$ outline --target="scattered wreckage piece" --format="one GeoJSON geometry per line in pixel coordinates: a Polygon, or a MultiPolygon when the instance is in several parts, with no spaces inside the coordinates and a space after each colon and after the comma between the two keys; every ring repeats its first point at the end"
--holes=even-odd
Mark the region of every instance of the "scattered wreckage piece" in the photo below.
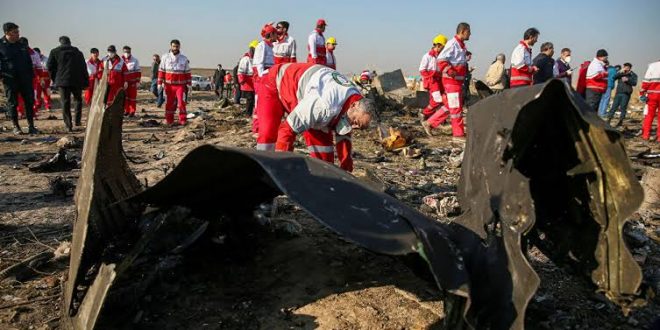
{"type": "Polygon", "coordinates": [[[439,288],[445,292],[445,324],[452,328],[523,328],[525,308],[538,286],[539,279],[525,258],[521,244],[526,237],[536,235],[549,255],[570,257],[591,274],[593,281],[614,301],[628,307],[638,294],[641,274],[622,241],[621,230],[626,217],[641,203],[641,189],[635,180],[616,132],[606,129],[562,83],[553,81],[545,85],[511,91],[487,98],[470,109],[471,123],[459,193],[464,212],[452,223],[441,223],[428,218],[385,193],[367,186],[348,173],[326,162],[291,153],[277,153],[204,145],[192,150],[168,176],[143,192],[121,153],[121,112],[115,103],[105,113],[98,99],[92,110],[83,152],[83,167],[76,194],[78,216],[74,229],[70,274],[65,295],[65,327],[77,329],[90,329],[101,326],[98,322],[109,297],[120,299],[122,292],[141,292],[129,279],[134,263],[167,223],[183,221],[193,214],[195,220],[189,236],[173,248],[183,249],[204,232],[218,213],[237,218],[252,212],[257,206],[283,194],[314,218],[347,240],[377,253],[423,259],[439,288]],[[153,218],[150,229],[141,228],[139,219],[146,205],[170,210],[153,218]],[[127,246],[126,253],[105,253],[119,242],[127,246]],[[630,198],[624,200],[611,197],[623,194],[630,198]]]}
{"type": "Polygon", "coordinates": [[[96,86],[89,114],[82,155],[82,166],[74,197],[77,211],[77,218],[74,224],[68,280],[64,295],[64,316],[61,321],[65,328],[82,329],[93,329],[100,310],[113,278],[115,264],[101,262],[104,249],[113,242],[114,238],[123,234],[129,229],[131,216],[139,211],[136,207],[121,200],[140,191],[141,187],[137,179],[129,169],[124,156],[121,142],[124,92],[120,91],[112,105],[106,109],[103,101],[107,86],[107,71],[96,86]],[[95,273],[88,272],[95,268],[95,273]]]}
{"type": "MultiPolygon", "coordinates": [[[[622,239],[622,228],[627,219],[640,205],[643,194],[626,155],[620,135],[603,121],[565,84],[556,79],[543,85],[511,90],[486,98],[471,108],[468,114],[469,130],[459,187],[459,200],[464,213],[455,221],[476,233],[485,241],[493,242],[493,256],[505,264],[513,281],[511,293],[516,316],[512,328],[523,327],[525,307],[538,287],[539,279],[525,258],[523,241],[528,239],[556,263],[572,263],[594,282],[599,291],[625,310],[642,302],[640,295],[641,271],[622,239]]],[[[479,314],[491,308],[492,300],[486,301],[473,301],[469,309],[479,314]]]]}
{"type": "Polygon", "coordinates": [[[65,148],[60,148],[56,154],[48,160],[36,163],[29,165],[28,169],[32,172],[41,173],[46,173],[68,171],[73,169],[78,168],[78,162],[75,158],[68,155],[65,148]]]}

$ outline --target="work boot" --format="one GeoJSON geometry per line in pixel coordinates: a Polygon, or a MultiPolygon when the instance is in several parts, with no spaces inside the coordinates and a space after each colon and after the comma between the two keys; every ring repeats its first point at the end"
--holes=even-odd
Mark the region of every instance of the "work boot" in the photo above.
{"type": "Polygon", "coordinates": [[[432,132],[432,128],[429,122],[425,120],[422,117],[421,124],[421,125],[425,133],[430,137],[434,136],[433,135],[432,132]]]}
{"type": "Polygon", "coordinates": [[[23,133],[23,132],[20,127],[21,126],[14,126],[13,130],[13,134],[16,135],[22,135],[23,133]]]}
{"type": "Polygon", "coordinates": [[[36,129],[32,124],[31,126],[29,126],[28,130],[28,134],[32,135],[39,134],[40,134],[40,131],[36,129]]]}

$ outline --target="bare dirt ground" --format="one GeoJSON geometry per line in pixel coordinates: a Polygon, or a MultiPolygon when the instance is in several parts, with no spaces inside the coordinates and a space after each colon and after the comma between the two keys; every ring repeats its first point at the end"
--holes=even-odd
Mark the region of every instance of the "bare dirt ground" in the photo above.
{"type": "MultiPolygon", "coordinates": [[[[272,222],[294,219],[302,225],[302,231],[296,234],[274,231],[237,244],[239,250],[202,245],[190,249],[183,260],[166,260],[168,265],[137,305],[114,315],[129,320],[130,328],[149,329],[279,329],[287,328],[358,329],[416,329],[439,328],[443,317],[443,302],[435,284],[417,276],[398,259],[374,254],[346,242],[313,220],[294,205],[287,204],[272,222]]],[[[0,271],[39,253],[53,250],[69,238],[76,211],[71,194],[53,195],[51,181],[60,176],[75,183],[80,170],[51,173],[35,173],[28,170],[27,165],[50,158],[59,149],[55,142],[65,136],[84,137],[82,128],[72,134],[65,134],[56,100],[55,112],[41,112],[37,125],[43,135],[14,137],[8,120],[0,121],[0,271]]],[[[250,131],[248,117],[236,106],[219,109],[215,96],[206,92],[194,92],[188,112],[204,111],[208,129],[201,139],[190,139],[180,133],[183,128],[145,127],[140,123],[163,121],[163,110],[156,108],[151,95],[141,90],[138,103],[138,116],[124,122],[124,146],[131,168],[145,186],[151,186],[169,172],[189,151],[202,144],[209,144],[253,148],[255,143],[250,131]]],[[[415,148],[420,148],[424,156],[416,158],[381,151],[375,132],[358,132],[355,137],[356,176],[364,176],[368,170],[386,182],[398,198],[432,217],[441,218],[422,203],[422,197],[434,193],[455,191],[460,171],[454,160],[464,146],[445,136],[425,137],[419,127],[415,111],[388,109],[382,117],[383,123],[407,129],[415,136],[415,148]]],[[[658,298],[624,317],[618,307],[594,291],[590,283],[567,267],[555,265],[537,250],[531,250],[529,258],[542,279],[541,286],[527,309],[526,324],[527,329],[646,329],[660,313],[658,298]]],[[[65,282],[68,260],[57,262],[33,263],[29,270],[0,282],[0,329],[51,329],[59,327],[62,286],[65,282]]],[[[657,288],[660,277],[660,219],[634,215],[633,220],[645,235],[636,244],[633,252],[647,279],[657,288]]],[[[639,129],[640,114],[633,114],[623,130],[630,155],[649,148],[653,152],[660,152],[658,144],[647,144],[634,135],[639,129]]],[[[69,154],[79,158],[82,148],[68,148],[69,154]]],[[[635,162],[637,170],[660,164],[635,162]]],[[[302,143],[296,152],[304,152],[302,143]]]]}

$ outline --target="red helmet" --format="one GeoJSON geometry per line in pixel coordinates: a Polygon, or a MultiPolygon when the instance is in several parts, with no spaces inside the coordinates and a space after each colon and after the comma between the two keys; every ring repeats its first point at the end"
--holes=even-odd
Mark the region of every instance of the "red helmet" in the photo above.
{"type": "Polygon", "coordinates": [[[274,34],[276,31],[275,27],[274,27],[270,24],[265,24],[261,31],[261,35],[264,39],[268,34],[274,34]]]}

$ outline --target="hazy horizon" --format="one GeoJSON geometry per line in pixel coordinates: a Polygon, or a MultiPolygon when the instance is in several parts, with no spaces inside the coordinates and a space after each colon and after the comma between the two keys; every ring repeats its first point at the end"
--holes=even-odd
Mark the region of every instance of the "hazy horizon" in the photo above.
{"type": "Polygon", "coordinates": [[[108,45],[113,44],[119,49],[124,45],[130,45],[142,66],[150,66],[152,53],[167,53],[170,39],[181,39],[182,51],[196,68],[213,68],[220,62],[226,68],[233,68],[252,39],[258,39],[260,30],[264,23],[285,20],[291,22],[290,33],[297,41],[298,61],[305,61],[307,56],[306,41],[318,18],[325,18],[328,23],[325,37],[335,36],[339,44],[335,52],[340,72],[357,73],[365,69],[385,72],[401,68],[408,75],[416,75],[421,56],[429,49],[432,38],[439,33],[453,37],[457,23],[464,21],[471,24],[472,36],[466,47],[473,53],[472,66],[476,67],[474,78],[482,79],[489,65],[498,53],[505,53],[508,62],[511,52],[526,29],[533,26],[541,31],[539,42],[532,51],[537,55],[541,42],[553,41],[557,57],[560,49],[566,47],[573,49],[573,66],[593,57],[598,48],[608,49],[611,64],[632,63],[634,71],[643,76],[649,62],[660,60],[660,46],[658,42],[660,1],[637,0],[608,4],[592,1],[558,1],[536,6],[531,4],[521,13],[518,3],[477,1],[449,6],[436,1],[421,1],[403,4],[394,1],[362,2],[340,0],[333,3],[306,3],[283,0],[276,3],[263,3],[258,11],[242,2],[204,1],[185,3],[174,1],[130,1],[102,2],[97,0],[48,2],[35,0],[24,0],[4,3],[0,18],[2,22],[12,21],[20,26],[21,35],[28,38],[32,47],[40,47],[46,54],[58,44],[58,37],[66,34],[87,57],[91,47],[97,47],[103,55],[108,45]]]}

